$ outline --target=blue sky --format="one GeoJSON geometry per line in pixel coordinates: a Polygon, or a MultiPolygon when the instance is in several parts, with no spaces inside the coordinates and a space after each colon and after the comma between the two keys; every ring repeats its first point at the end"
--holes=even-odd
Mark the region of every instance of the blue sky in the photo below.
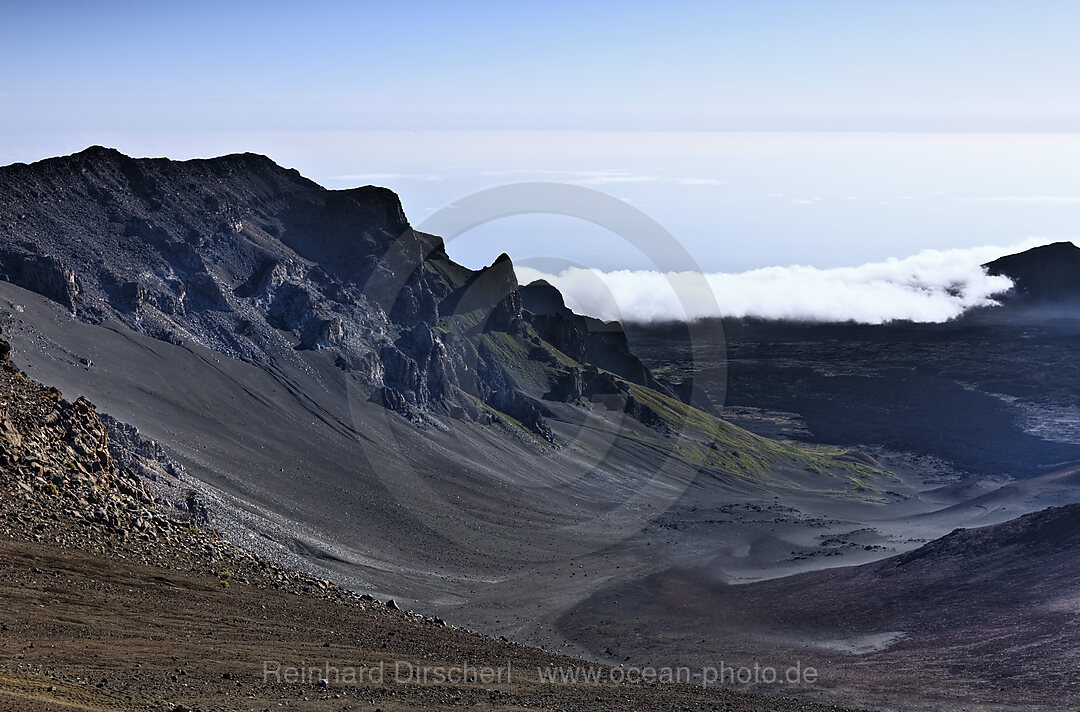
{"type": "Polygon", "coordinates": [[[510,129],[887,130],[1071,130],[1080,116],[1080,94],[1071,90],[1078,66],[1075,45],[1080,9],[1071,2],[828,2],[571,2],[220,3],[106,2],[6,3],[0,33],[7,126],[80,126],[210,130],[510,129]]]}
{"type": "MultiPolygon", "coordinates": [[[[0,13],[0,163],[36,160],[101,142],[133,155],[204,156],[244,150],[263,152],[333,188],[377,182],[398,190],[414,223],[471,191],[515,180],[560,180],[604,190],[644,211],[669,229],[706,271],[734,271],[795,262],[829,267],[910,255],[923,249],[1014,243],[1030,236],[1070,239],[1080,223],[1080,158],[1077,36],[1080,6],[1067,2],[944,2],[426,3],[8,3],[0,13]]],[[[505,250],[519,261],[548,253],[589,267],[648,269],[647,261],[615,236],[570,218],[516,217],[485,226],[455,242],[450,254],[475,267],[505,250]]]]}

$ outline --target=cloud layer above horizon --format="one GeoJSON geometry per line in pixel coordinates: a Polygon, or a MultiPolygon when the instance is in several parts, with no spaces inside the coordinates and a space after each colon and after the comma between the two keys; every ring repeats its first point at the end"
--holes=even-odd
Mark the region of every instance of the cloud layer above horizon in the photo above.
{"type": "Polygon", "coordinates": [[[1019,252],[1050,242],[1044,239],[1030,238],[1016,245],[944,250],[926,250],[909,257],[851,267],[821,268],[799,265],[771,267],[738,273],[663,273],[655,271],[604,271],[574,267],[550,275],[522,264],[515,267],[520,283],[543,279],[560,289],[572,311],[602,319],[642,323],[691,320],[719,316],[830,322],[886,323],[891,321],[946,322],[973,308],[998,305],[994,298],[1013,286],[1008,278],[988,275],[981,265],[1002,256],[1019,252]]]}

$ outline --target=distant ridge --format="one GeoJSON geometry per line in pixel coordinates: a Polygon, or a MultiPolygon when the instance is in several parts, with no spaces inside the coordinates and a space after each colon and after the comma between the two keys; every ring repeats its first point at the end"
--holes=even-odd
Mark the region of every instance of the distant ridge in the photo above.
{"type": "Polygon", "coordinates": [[[1004,302],[1044,305],[1066,303],[1080,303],[1080,248],[1071,242],[1063,241],[1031,249],[1021,253],[1005,256],[983,265],[991,275],[1007,276],[1015,282],[1014,289],[1002,297],[1004,302]]]}

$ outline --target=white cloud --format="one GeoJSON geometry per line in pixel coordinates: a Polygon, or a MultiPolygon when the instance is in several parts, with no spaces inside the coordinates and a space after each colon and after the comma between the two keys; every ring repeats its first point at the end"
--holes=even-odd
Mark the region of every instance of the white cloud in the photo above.
{"type": "Polygon", "coordinates": [[[637,173],[623,169],[561,170],[535,168],[533,169],[522,169],[482,171],[478,175],[490,177],[543,177],[547,179],[560,179],[578,185],[600,185],[626,183],[667,182],[687,186],[723,186],[724,182],[714,178],[693,177],[681,178],[669,178],[649,174],[637,173]]]}
{"type": "Polygon", "coordinates": [[[493,177],[526,177],[533,176],[548,179],[559,179],[576,184],[587,185],[596,185],[614,183],[650,182],[660,180],[657,176],[637,173],[623,169],[558,170],[538,168],[532,169],[522,169],[483,171],[478,175],[493,177]]]}
{"type": "Polygon", "coordinates": [[[854,321],[862,323],[883,323],[891,321],[945,322],[972,308],[997,304],[993,298],[1012,286],[1007,278],[987,275],[980,265],[1001,256],[1047,244],[1048,240],[1032,238],[1014,245],[945,250],[926,250],[910,257],[852,267],[820,268],[799,265],[766,268],[740,273],[697,274],[623,270],[608,272],[574,267],[554,276],[523,266],[516,267],[521,283],[543,278],[560,289],[572,310],[603,319],[642,322],[694,319],[719,316],[820,321],[854,321]],[[676,287],[684,297],[682,302],[676,294],[676,287]]]}
{"type": "Polygon", "coordinates": [[[597,171],[578,171],[560,170],[540,168],[514,168],[516,169],[493,170],[479,171],[477,175],[492,177],[519,176],[555,176],[564,177],[578,175],[587,175],[595,173],[597,171]]]}
{"type": "Polygon", "coordinates": [[[1046,195],[1042,196],[996,196],[984,197],[964,198],[964,200],[979,202],[1018,203],[1043,204],[1073,204],[1080,203],[1080,196],[1059,196],[1046,195]]]}
{"type": "Polygon", "coordinates": [[[443,176],[438,174],[424,173],[420,174],[402,173],[394,173],[366,173],[331,176],[326,180],[360,182],[365,182],[375,184],[386,181],[412,181],[433,182],[443,180],[443,176]]]}
{"type": "Polygon", "coordinates": [[[637,174],[627,171],[585,171],[575,174],[581,176],[571,182],[581,185],[600,185],[624,183],[631,183],[652,182],[657,180],[656,176],[637,174]]]}

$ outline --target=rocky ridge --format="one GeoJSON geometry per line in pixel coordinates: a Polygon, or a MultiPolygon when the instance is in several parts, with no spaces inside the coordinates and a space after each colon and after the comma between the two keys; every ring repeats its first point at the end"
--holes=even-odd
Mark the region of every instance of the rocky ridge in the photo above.
{"type": "Polygon", "coordinates": [[[451,261],[440,238],[412,229],[394,192],[371,186],[334,192],[260,155],[242,154],[204,160],[133,159],[111,149],[92,147],[75,155],[0,168],[0,277],[53,299],[90,324],[115,319],[142,333],[174,343],[196,342],[227,356],[269,365],[303,351],[330,351],[338,365],[377,402],[421,424],[434,415],[486,422],[498,420],[520,425],[545,440],[554,442],[544,400],[573,401],[597,392],[622,393],[605,372],[651,388],[664,389],[630,352],[620,326],[577,317],[566,309],[533,311],[525,304],[510,259],[503,254],[488,268],[473,272],[451,261]],[[537,377],[521,377],[523,362],[537,377]]]}
{"type": "Polygon", "coordinates": [[[1080,248],[1070,242],[1063,241],[1030,249],[1021,253],[1005,256],[983,265],[989,274],[1005,276],[1013,280],[1015,286],[1001,298],[1006,305],[1070,306],[1074,308],[1080,300],[1080,248]]]}

